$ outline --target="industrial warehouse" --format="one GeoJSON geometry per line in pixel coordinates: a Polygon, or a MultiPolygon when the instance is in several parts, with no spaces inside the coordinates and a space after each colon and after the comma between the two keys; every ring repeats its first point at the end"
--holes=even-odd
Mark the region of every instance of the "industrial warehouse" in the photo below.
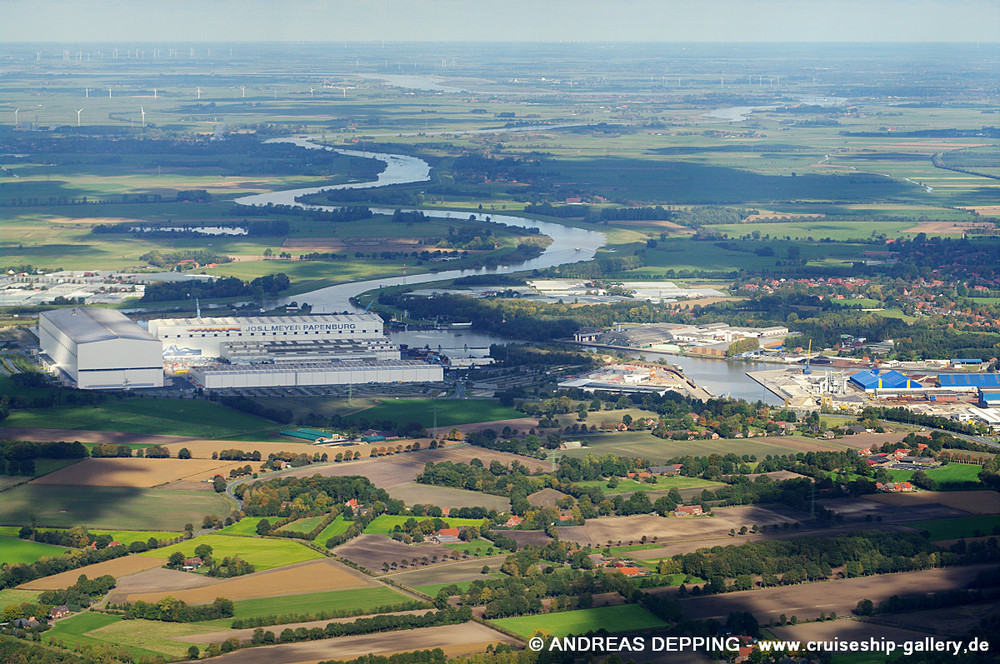
{"type": "Polygon", "coordinates": [[[76,307],[47,312],[40,315],[39,332],[41,351],[49,365],[62,371],[81,389],[126,389],[164,386],[164,361],[205,389],[227,389],[407,382],[435,382],[443,380],[443,366],[400,359],[400,349],[384,335],[382,318],[371,313],[281,317],[157,319],[148,322],[148,331],[118,312],[94,308],[76,307]]]}
{"type": "Polygon", "coordinates": [[[66,375],[81,389],[117,389],[162,387],[164,383],[161,342],[121,313],[99,308],[74,307],[40,313],[38,332],[41,359],[50,368],[66,375]]]}

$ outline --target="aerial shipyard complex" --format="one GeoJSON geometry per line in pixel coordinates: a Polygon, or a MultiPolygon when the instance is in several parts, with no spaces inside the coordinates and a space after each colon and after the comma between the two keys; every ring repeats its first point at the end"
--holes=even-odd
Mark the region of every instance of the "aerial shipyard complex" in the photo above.
{"type": "Polygon", "coordinates": [[[119,312],[97,308],[77,307],[41,313],[38,326],[41,359],[47,366],[71,379],[80,389],[119,389],[163,387],[165,364],[175,371],[187,374],[195,385],[210,389],[302,386],[402,382],[431,382],[443,380],[443,367],[419,361],[400,359],[400,349],[383,334],[383,320],[372,313],[273,317],[162,319],[150,320],[145,328],[119,312]]]}

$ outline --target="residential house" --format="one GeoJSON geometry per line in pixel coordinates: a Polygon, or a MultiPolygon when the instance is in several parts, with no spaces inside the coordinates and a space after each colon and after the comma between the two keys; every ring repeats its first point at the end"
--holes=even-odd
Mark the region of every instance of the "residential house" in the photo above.
{"type": "Polygon", "coordinates": [[[516,515],[513,515],[506,521],[504,525],[509,528],[514,528],[521,524],[523,520],[522,518],[516,515]]]}
{"type": "Polygon", "coordinates": [[[58,619],[70,614],[69,608],[65,605],[60,605],[52,608],[49,615],[50,619],[58,619]]]}
{"type": "Polygon", "coordinates": [[[460,542],[459,535],[461,531],[457,528],[442,528],[435,534],[434,539],[439,543],[455,543],[460,542]]]}
{"type": "Polygon", "coordinates": [[[704,515],[704,513],[700,505],[686,506],[681,505],[676,508],[674,512],[674,516],[679,517],[704,515]]]}

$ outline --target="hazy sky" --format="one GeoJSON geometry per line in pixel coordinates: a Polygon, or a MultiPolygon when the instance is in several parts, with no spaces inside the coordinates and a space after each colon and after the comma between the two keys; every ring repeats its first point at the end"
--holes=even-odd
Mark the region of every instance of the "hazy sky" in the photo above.
{"type": "Polygon", "coordinates": [[[345,40],[462,41],[894,41],[1000,41],[1000,0],[283,0],[0,0],[0,42],[25,41],[79,42],[276,41],[341,41],[345,40]]]}

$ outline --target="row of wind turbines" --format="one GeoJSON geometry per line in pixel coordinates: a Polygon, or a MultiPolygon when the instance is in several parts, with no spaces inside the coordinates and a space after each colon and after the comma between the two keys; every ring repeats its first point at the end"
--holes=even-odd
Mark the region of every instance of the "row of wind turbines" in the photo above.
{"type": "MultiPolygon", "coordinates": [[[[342,94],[342,98],[347,99],[346,93],[347,89],[354,89],[354,86],[332,86],[324,84],[325,88],[341,89],[342,94]]],[[[76,126],[81,128],[81,114],[86,108],[86,104],[78,109],[73,109],[76,114],[76,126]]],[[[14,123],[15,129],[20,128],[18,116],[21,108],[19,107],[14,109],[14,123]]],[[[140,105],[141,126],[145,128],[145,113],[144,106],[140,105]]],[[[195,97],[199,102],[202,97],[202,92],[200,86],[195,88],[195,97]]],[[[90,92],[96,88],[84,87],[85,99],[90,99],[90,92]]],[[[246,85],[239,86],[242,100],[246,98],[246,85]]],[[[317,88],[310,86],[309,91],[310,98],[314,98],[317,88]]],[[[154,87],[152,97],[154,100],[159,99],[158,92],[158,88],[154,87]]],[[[109,99],[113,99],[113,88],[108,86],[107,90],[109,99]]],[[[273,91],[275,100],[277,97],[277,92],[275,88],[273,91]]]]}

